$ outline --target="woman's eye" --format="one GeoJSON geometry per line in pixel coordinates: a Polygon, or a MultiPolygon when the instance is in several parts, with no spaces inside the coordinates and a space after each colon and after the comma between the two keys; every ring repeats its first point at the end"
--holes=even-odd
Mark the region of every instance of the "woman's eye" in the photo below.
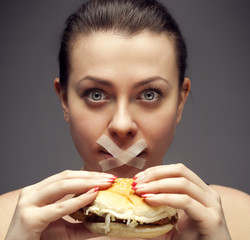
{"type": "Polygon", "coordinates": [[[159,93],[158,93],[154,90],[147,90],[142,93],[140,98],[143,100],[148,101],[154,101],[158,99],[159,97],[159,93]]]}
{"type": "Polygon", "coordinates": [[[102,92],[98,90],[94,90],[88,94],[88,98],[94,101],[100,101],[104,99],[105,97],[103,93],[104,92],[102,92]]]}
{"type": "Polygon", "coordinates": [[[103,104],[108,100],[109,100],[109,98],[108,94],[106,94],[103,90],[99,89],[90,89],[86,90],[83,94],[83,96],[85,100],[88,104],[93,104],[91,105],[96,104],[94,105],[98,104],[98,106],[103,104]]]}

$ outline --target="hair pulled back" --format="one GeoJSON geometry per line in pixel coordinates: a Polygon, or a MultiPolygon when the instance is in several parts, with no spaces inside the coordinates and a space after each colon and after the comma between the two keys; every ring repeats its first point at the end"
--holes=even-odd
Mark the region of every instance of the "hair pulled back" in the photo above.
{"type": "Polygon", "coordinates": [[[94,32],[106,32],[108,31],[129,36],[132,36],[140,33],[146,30],[155,33],[166,33],[168,36],[173,38],[175,43],[175,49],[177,60],[177,64],[179,71],[179,86],[181,86],[185,76],[187,52],[185,43],[177,23],[169,13],[165,6],[155,0],[91,0],[79,7],[77,11],[70,16],[66,21],[66,26],[62,35],[59,56],[59,74],[61,87],[67,88],[67,83],[70,70],[70,51],[75,39],[80,35],[85,36],[94,32]]]}

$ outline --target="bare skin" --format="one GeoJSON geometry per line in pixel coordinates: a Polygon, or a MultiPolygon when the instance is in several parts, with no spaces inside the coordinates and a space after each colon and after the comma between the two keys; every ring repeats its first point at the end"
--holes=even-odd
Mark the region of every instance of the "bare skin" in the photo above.
{"type": "MultiPolygon", "coordinates": [[[[222,186],[214,185],[209,186],[220,194],[224,213],[231,237],[234,240],[239,240],[243,239],[250,234],[248,224],[250,220],[248,214],[245,214],[250,211],[250,199],[249,195],[245,193],[238,190],[222,186]]],[[[0,232],[0,239],[4,239],[6,235],[9,226],[14,213],[21,189],[0,196],[0,203],[1,207],[0,216],[0,221],[1,225],[0,232]]],[[[91,233],[89,239],[103,240],[108,238],[100,236],[91,236],[91,233]]],[[[160,237],[159,239],[165,239],[164,237],[160,237]]],[[[86,232],[83,233],[86,234],[86,232]]]]}
{"type": "Polygon", "coordinates": [[[187,77],[180,88],[178,78],[178,70],[173,42],[169,37],[163,34],[154,34],[150,32],[145,32],[132,37],[117,35],[110,32],[97,32],[85,37],[76,38],[71,51],[71,69],[67,89],[61,88],[58,77],[53,83],[62,105],[65,120],[69,125],[72,137],[75,145],[84,162],[84,171],[66,171],[50,177],[38,183],[0,197],[1,210],[0,215],[0,237],[4,238],[7,232],[6,240],[17,239],[25,240],[54,239],[110,239],[92,234],[80,224],[72,224],[61,218],[92,202],[98,194],[98,190],[110,187],[114,179],[114,175],[121,177],[136,177],[135,192],[145,198],[150,205],[167,205],[178,208],[180,216],[179,225],[179,232],[175,230],[157,239],[176,240],[214,240],[247,239],[250,233],[248,228],[249,220],[250,200],[248,195],[237,190],[219,186],[209,186],[193,172],[182,164],[162,165],[162,160],[174,137],[176,125],[180,122],[183,110],[190,88],[190,81],[187,77]],[[122,149],[126,149],[134,144],[139,138],[144,138],[148,147],[141,155],[147,162],[141,172],[134,168],[125,166],[110,170],[107,175],[102,174],[99,163],[107,155],[95,141],[103,134],[107,135],[122,149]],[[58,201],[70,194],[79,194],[79,197],[58,201]]]}

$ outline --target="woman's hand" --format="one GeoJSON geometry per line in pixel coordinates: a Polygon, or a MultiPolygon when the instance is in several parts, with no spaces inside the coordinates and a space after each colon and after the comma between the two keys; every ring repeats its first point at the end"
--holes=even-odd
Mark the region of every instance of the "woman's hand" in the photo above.
{"type": "Polygon", "coordinates": [[[182,164],[172,164],[174,165],[169,165],[153,167],[139,173],[135,177],[135,192],[145,198],[145,201],[152,205],[168,205],[181,210],[180,214],[180,218],[178,222],[178,230],[174,231],[171,239],[176,240],[230,240],[231,238],[227,228],[227,226],[223,212],[219,194],[205,183],[194,173],[182,164]]]}
{"type": "Polygon", "coordinates": [[[77,231],[80,229],[86,231],[81,223],[81,228],[79,228],[79,224],[70,224],[61,218],[89,204],[96,198],[98,189],[104,189],[110,187],[115,178],[113,175],[102,173],[82,171],[70,171],[68,170],[52,176],[38,183],[25,188],[21,192],[14,215],[5,240],[18,239],[22,240],[55,239],[77,239],[77,231]],[[68,194],[77,194],[79,196],[65,200],[59,201],[68,194]],[[75,237],[69,238],[70,234],[75,237]]]}

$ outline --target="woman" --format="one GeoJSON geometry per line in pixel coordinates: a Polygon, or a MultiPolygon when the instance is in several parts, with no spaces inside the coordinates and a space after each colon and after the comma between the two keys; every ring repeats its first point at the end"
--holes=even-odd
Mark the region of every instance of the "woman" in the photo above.
{"type": "Polygon", "coordinates": [[[248,228],[250,204],[249,196],[241,191],[219,186],[210,186],[205,183],[193,172],[182,164],[161,166],[162,159],[173,139],[176,125],[180,122],[184,105],[190,90],[190,80],[185,77],[186,61],[186,47],[178,27],[174,20],[163,6],[155,1],[147,0],[92,0],[78,9],[76,13],[69,17],[62,38],[59,56],[60,75],[53,83],[62,105],[65,120],[69,125],[74,143],[85,164],[82,171],[65,171],[18,191],[1,196],[1,238],[14,239],[109,239],[90,233],[80,224],[72,224],[62,218],[92,202],[98,194],[98,190],[109,188],[116,177],[134,177],[135,181],[133,187],[138,195],[142,195],[150,205],[168,205],[179,209],[178,229],[156,239],[195,239],[210,240],[247,239],[249,232],[248,228]],[[96,142],[104,134],[122,150],[126,150],[143,137],[148,147],[140,153],[139,157],[145,159],[145,164],[141,170],[125,164],[103,173],[99,162],[113,156],[96,142]],[[70,194],[81,194],[75,198],[63,198],[70,194]]]}

